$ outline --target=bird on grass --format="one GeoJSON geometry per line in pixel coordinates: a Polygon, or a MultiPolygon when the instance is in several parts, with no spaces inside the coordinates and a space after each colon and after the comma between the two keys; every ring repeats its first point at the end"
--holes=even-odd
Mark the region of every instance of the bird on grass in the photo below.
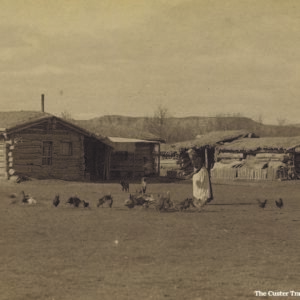
{"type": "Polygon", "coordinates": [[[283,202],[282,198],[278,198],[280,199],[277,201],[275,199],[276,206],[281,209],[283,206],[283,202]]]}
{"type": "Polygon", "coordinates": [[[88,208],[89,206],[89,202],[87,202],[84,200],[82,200],[84,208],[88,208]]]}
{"type": "Polygon", "coordinates": [[[110,208],[112,208],[113,200],[111,193],[108,194],[99,199],[98,202],[97,207],[101,206],[102,208],[103,206],[103,204],[107,202],[110,208]]]}
{"type": "Polygon", "coordinates": [[[191,198],[186,198],[186,199],[180,202],[178,206],[178,209],[181,211],[188,209],[190,206],[195,207],[195,205],[193,203],[193,199],[191,198]]]}
{"type": "Polygon", "coordinates": [[[28,195],[26,195],[24,191],[21,191],[22,197],[21,202],[24,203],[28,203],[28,199],[31,197],[28,195]]]}
{"type": "Polygon", "coordinates": [[[263,202],[258,199],[257,200],[258,204],[259,202],[259,207],[264,208],[265,208],[266,204],[268,200],[267,199],[264,201],[263,202]]]}
{"type": "Polygon", "coordinates": [[[75,207],[79,207],[79,206],[81,202],[81,201],[78,197],[74,196],[76,197],[70,197],[67,202],[67,204],[73,205],[75,207]]]}
{"type": "Polygon", "coordinates": [[[120,183],[120,184],[122,187],[122,191],[129,192],[129,182],[125,180],[121,180],[120,183]]]}
{"type": "Polygon", "coordinates": [[[53,204],[56,208],[58,206],[60,202],[59,195],[60,194],[56,194],[53,200],[53,204]]]}

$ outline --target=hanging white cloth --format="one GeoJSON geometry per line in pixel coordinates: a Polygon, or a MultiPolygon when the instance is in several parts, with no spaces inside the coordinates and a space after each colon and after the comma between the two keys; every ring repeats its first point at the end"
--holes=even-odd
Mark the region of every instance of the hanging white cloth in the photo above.
{"type": "Polygon", "coordinates": [[[205,205],[208,199],[211,199],[212,195],[211,193],[210,180],[209,174],[206,168],[203,166],[200,170],[200,171],[193,175],[193,191],[194,201],[196,206],[201,206],[205,205]]]}

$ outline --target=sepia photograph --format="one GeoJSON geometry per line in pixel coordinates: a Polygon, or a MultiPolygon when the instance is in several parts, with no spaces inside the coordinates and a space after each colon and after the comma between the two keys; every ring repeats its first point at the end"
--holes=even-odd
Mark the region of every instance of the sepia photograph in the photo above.
{"type": "Polygon", "coordinates": [[[0,266],[0,300],[199,300],[300,299],[299,273],[300,263],[300,0],[101,0],[0,0],[0,266]]]}

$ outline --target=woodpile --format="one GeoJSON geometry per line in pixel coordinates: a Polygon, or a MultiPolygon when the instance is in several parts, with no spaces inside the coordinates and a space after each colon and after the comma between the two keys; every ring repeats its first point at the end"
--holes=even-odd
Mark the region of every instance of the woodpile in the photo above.
{"type": "Polygon", "coordinates": [[[296,174],[294,166],[294,154],[290,152],[280,153],[273,151],[257,151],[252,153],[220,152],[217,156],[217,162],[211,172],[211,174],[213,179],[228,179],[235,180],[233,179],[256,180],[274,180],[279,179],[283,180],[288,179],[296,179],[296,174]]]}

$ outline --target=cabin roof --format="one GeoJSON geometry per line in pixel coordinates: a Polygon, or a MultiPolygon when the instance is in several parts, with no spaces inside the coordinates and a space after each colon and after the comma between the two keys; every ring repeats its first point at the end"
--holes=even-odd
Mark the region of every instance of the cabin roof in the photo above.
{"type": "Polygon", "coordinates": [[[265,137],[254,139],[242,139],[234,141],[225,145],[222,145],[218,147],[221,151],[248,151],[271,150],[291,150],[295,148],[300,146],[300,135],[295,137],[265,137]]]}
{"type": "Polygon", "coordinates": [[[48,113],[36,111],[10,111],[6,112],[0,112],[0,132],[6,133],[10,133],[20,131],[25,127],[27,128],[33,126],[38,123],[42,122],[45,120],[54,118],[58,120],[72,130],[76,131],[84,135],[89,137],[93,137],[108,145],[107,141],[104,137],[100,135],[96,135],[92,132],[88,131],[88,130],[68,121],[48,113]]]}
{"type": "Polygon", "coordinates": [[[248,132],[250,131],[240,130],[234,130],[230,131],[214,131],[204,135],[197,135],[196,139],[191,140],[177,143],[170,145],[170,149],[166,151],[171,151],[183,149],[197,148],[210,147],[220,144],[233,141],[234,140],[249,137],[256,137],[255,134],[248,132]]]}

